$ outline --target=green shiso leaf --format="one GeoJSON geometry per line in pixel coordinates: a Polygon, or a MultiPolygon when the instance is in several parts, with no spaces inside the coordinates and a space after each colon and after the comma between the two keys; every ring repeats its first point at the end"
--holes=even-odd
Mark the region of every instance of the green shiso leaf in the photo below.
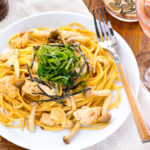
{"type": "Polygon", "coordinates": [[[79,67],[80,57],[75,56],[73,47],[69,45],[65,45],[65,47],[57,47],[59,46],[54,47],[49,45],[43,45],[40,49],[35,52],[36,57],[40,58],[39,59],[39,61],[37,73],[40,79],[50,81],[59,83],[63,83],[65,85],[69,86],[75,77],[76,75],[75,69],[78,67],[79,67]]]}

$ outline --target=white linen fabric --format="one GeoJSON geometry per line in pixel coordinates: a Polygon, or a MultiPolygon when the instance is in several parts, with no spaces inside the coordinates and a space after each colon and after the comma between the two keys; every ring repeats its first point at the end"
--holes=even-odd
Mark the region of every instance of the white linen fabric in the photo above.
{"type": "MultiPolygon", "coordinates": [[[[0,23],[0,30],[7,26],[13,22],[21,18],[31,15],[43,12],[54,11],[70,11],[80,13],[87,15],[91,15],[90,14],[88,10],[82,1],[83,0],[8,0],[9,4],[9,10],[8,14],[5,19],[3,19],[0,23]]],[[[150,150],[150,143],[142,143],[138,134],[138,132],[132,114],[130,114],[130,115],[123,125],[112,135],[103,141],[95,145],[85,149],[83,150],[150,150]]],[[[147,90],[143,87],[142,83],[141,83],[139,91],[138,100],[144,111],[144,113],[150,125],[150,95],[147,90]]]]}

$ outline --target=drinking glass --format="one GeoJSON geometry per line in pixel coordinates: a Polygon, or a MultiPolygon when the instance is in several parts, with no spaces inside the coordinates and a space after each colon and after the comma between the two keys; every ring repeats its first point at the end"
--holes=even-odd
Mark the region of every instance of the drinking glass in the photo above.
{"type": "Polygon", "coordinates": [[[138,56],[137,54],[137,61],[139,66],[140,74],[141,79],[149,91],[150,93],[150,0],[136,0],[136,9],[138,17],[139,22],[144,33],[142,33],[140,47],[140,52],[138,56]]]}

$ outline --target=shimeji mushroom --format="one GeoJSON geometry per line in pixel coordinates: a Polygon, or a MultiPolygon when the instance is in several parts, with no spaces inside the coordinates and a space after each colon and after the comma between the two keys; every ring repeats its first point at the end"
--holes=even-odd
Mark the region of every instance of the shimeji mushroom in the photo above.
{"type": "Polygon", "coordinates": [[[104,101],[102,108],[102,115],[106,113],[111,102],[112,96],[113,95],[111,95],[107,97],[104,101]]]}
{"type": "Polygon", "coordinates": [[[102,96],[109,96],[111,94],[111,90],[108,89],[96,91],[96,90],[89,89],[91,90],[85,92],[86,99],[87,97],[88,99],[91,95],[102,96]]]}
{"type": "Polygon", "coordinates": [[[34,102],[32,104],[33,106],[30,116],[27,122],[27,129],[32,132],[34,131],[35,124],[34,121],[36,109],[38,106],[38,104],[34,102]]]}
{"type": "Polygon", "coordinates": [[[63,140],[66,144],[69,144],[70,140],[76,133],[78,131],[80,127],[80,123],[78,122],[77,122],[70,133],[66,138],[64,135],[63,140]]]}
{"type": "Polygon", "coordinates": [[[106,123],[110,121],[111,119],[111,114],[107,112],[104,114],[99,118],[98,119],[97,121],[101,123],[106,123]]]}
{"type": "Polygon", "coordinates": [[[98,122],[106,123],[106,122],[110,121],[111,117],[110,113],[107,112],[109,106],[112,98],[111,94],[110,96],[107,97],[104,101],[104,103],[101,110],[101,115],[102,115],[99,119],[98,117],[98,122]]]}
{"type": "Polygon", "coordinates": [[[14,80],[13,80],[12,84],[17,87],[20,88],[22,87],[25,82],[25,80],[23,79],[18,78],[14,80]]]}

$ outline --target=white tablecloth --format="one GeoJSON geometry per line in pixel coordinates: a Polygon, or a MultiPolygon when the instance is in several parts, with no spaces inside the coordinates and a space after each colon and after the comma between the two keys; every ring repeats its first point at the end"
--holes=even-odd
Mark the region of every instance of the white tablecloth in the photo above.
{"type": "MultiPolygon", "coordinates": [[[[4,20],[0,22],[0,29],[2,29],[11,23],[23,17],[24,17],[38,13],[42,12],[51,11],[58,11],[56,10],[63,11],[69,11],[81,13],[88,15],[90,15],[89,11],[88,10],[82,1],[83,0],[8,0],[9,2],[9,12],[7,16],[4,20]]],[[[141,143],[141,142],[132,114],[131,114],[123,125],[112,135],[103,141],[93,146],[86,149],[87,150],[150,150],[150,143],[141,143]]],[[[144,109],[144,113],[147,119],[150,120],[150,96],[145,89],[141,86],[139,92],[138,99],[140,103],[144,109]]]]}

